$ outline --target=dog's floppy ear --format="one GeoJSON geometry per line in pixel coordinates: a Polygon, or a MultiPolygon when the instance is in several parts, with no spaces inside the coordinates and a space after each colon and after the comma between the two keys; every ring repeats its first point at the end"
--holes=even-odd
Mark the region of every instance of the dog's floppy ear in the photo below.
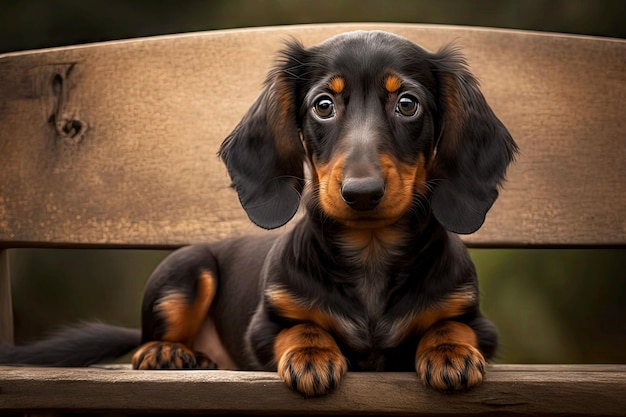
{"type": "Polygon", "coordinates": [[[438,83],[438,93],[437,102],[439,117],[439,138],[435,146],[436,153],[432,162],[431,179],[435,187],[431,199],[431,207],[436,218],[447,230],[457,233],[466,234],[475,232],[483,224],[486,214],[498,196],[498,189],[504,178],[507,166],[514,158],[517,147],[506,128],[494,114],[479,89],[477,81],[469,71],[463,57],[455,47],[448,46],[433,55],[434,74],[438,83]]]}
{"type": "Polygon", "coordinates": [[[303,162],[304,158],[304,149],[300,140],[297,116],[298,73],[302,68],[306,52],[300,43],[292,42],[282,51],[275,68],[268,75],[264,89],[240,122],[222,144],[218,154],[226,164],[234,188],[238,194],[240,202],[252,222],[265,229],[271,229],[282,226],[290,220],[297,211],[304,182],[303,162]]]}

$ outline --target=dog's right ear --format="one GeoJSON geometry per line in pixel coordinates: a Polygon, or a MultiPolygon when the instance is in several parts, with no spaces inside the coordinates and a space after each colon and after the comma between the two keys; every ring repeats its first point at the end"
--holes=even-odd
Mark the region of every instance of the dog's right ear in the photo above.
{"type": "Polygon", "coordinates": [[[454,45],[450,45],[431,56],[439,86],[437,97],[440,129],[437,154],[433,161],[430,180],[437,184],[430,199],[433,213],[439,222],[448,230],[455,233],[467,234],[472,233],[479,229],[485,220],[485,216],[498,196],[508,166],[514,159],[518,148],[507,129],[494,113],[479,88],[477,79],[470,73],[465,59],[454,45]]]}
{"type": "Polygon", "coordinates": [[[307,53],[300,43],[293,41],[282,50],[275,68],[269,73],[263,90],[241,121],[224,141],[218,153],[226,165],[232,181],[232,187],[237,191],[240,202],[252,222],[265,229],[277,228],[288,222],[295,214],[298,208],[304,181],[303,165],[305,152],[299,136],[299,128],[297,114],[300,74],[304,69],[307,53]]]}

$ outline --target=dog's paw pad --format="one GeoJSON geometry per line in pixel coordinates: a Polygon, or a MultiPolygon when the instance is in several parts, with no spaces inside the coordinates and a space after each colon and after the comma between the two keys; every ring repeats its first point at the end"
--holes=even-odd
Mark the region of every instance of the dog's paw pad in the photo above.
{"type": "Polygon", "coordinates": [[[146,370],[169,369],[214,369],[215,365],[207,356],[201,353],[193,351],[184,345],[179,343],[161,342],[154,341],[142,345],[135,353],[132,358],[133,369],[146,370]]]}
{"type": "Polygon", "coordinates": [[[347,363],[340,351],[334,349],[315,347],[303,347],[299,348],[295,348],[285,352],[278,364],[278,372],[283,381],[294,390],[306,397],[310,397],[321,396],[329,393],[337,387],[341,379],[347,370],[347,363]]]}
{"type": "Polygon", "coordinates": [[[441,344],[421,353],[416,359],[416,370],[419,378],[426,386],[445,393],[450,393],[471,390],[482,383],[486,368],[486,363],[482,354],[474,346],[463,344],[441,344]]]}

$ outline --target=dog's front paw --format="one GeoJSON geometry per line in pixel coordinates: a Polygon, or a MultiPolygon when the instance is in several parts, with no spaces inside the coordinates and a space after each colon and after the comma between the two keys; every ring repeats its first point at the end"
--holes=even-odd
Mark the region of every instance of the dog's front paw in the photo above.
{"type": "Polygon", "coordinates": [[[433,347],[419,353],[416,358],[416,369],[418,377],[426,386],[445,393],[451,393],[470,390],[482,383],[486,365],[483,355],[474,347],[468,344],[459,344],[445,343],[433,347]]]}
{"type": "Polygon", "coordinates": [[[336,388],[347,369],[347,362],[341,353],[337,351],[324,348],[308,347],[298,348],[287,351],[282,357],[278,365],[278,373],[285,383],[294,390],[306,397],[311,397],[324,395],[330,392],[336,388]]]}
{"type": "Polygon", "coordinates": [[[277,360],[277,371],[282,380],[291,388],[306,397],[311,397],[325,395],[337,387],[341,379],[347,370],[347,362],[334,340],[327,332],[317,326],[308,324],[302,324],[285,330],[279,334],[275,342],[275,348],[277,360]]]}
{"type": "Polygon", "coordinates": [[[132,358],[133,369],[146,370],[169,369],[215,369],[215,364],[205,355],[199,352],[195,352],[188,348],[183,344],[166,342],[153,341],[142,345],[135,353],[132,358]]]}

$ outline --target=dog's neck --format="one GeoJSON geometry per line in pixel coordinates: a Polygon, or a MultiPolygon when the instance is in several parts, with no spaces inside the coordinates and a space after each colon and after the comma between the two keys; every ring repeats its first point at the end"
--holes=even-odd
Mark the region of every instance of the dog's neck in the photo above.
{"type": "Polygon", "coordinates": [[[368,228],[362,229],[344,227],[332,239],[333,243],[339,248],[340,252],[344,255],[347,262],[356,265],[361,265],[366,269],[377,270],[384,268],[398,257],[404,254],[400,251],[407,245],[410,235],[405,228],[400,225],[395,224],[393,225],[372,229],[368,228]]]}
{"type": "Polygon", "coordinates": [[[393,223],[378,227],[357,227],[345,225],[338,221],[331,219],[322,212],[317,204],[306,204],[306,217],[302,220],[312,226],[311,230],[315,230],[314,235],[321,245],[327,249],[330,254],[340,251],[344,260],[349,264],[378,269],[383,266],[397,262],[398,258],[405,258],[411,255],[405,251],[415,252],[427,244],[436,228],[442,228],[430,213],[425,213],[421,210],[410,210],[402,217],[393,223]]]}
{"type": "Polygon", "coordinates": [[[435,229],[441,227],[431,215],[416,217],[413,212],[409,212],[395,223],[377,228],[366,228],[350,227],[328,218],[322,213],[318,211],[308,211],[305,222],[310,222],[311,230],[317,231],[311,238],[317,240],[319,245],[323,247],[328,254],[342,263],[339,267],[353,271],[360,271],[370,276],[381,275],[391,267],[400,263],[408,262],[416,256],[429,242],[435,229]]]}

